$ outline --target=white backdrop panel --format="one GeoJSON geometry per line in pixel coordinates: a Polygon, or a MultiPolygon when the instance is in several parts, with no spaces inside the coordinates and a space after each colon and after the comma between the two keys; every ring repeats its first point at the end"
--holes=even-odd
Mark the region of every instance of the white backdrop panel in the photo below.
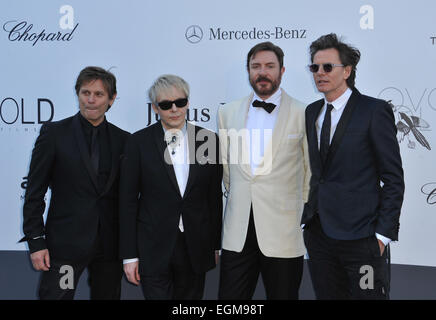
{"type": "Polygon", "coordinates": [[[106,1],[100,0],[45,1],[3,0],[0,4],[0,104],[0,140],[2,152],[0,159],[0,220],[0,250],[25,250],[27,245],[16,243],[21,236],[23,183],[28,170],[32,146],[39,132],[38,107],[41,121],[61,119],[76,114],[78,107],[74,84],[78,73],[84,66],[97,65],[112,70],[118,80],[118,99],[107,115],[110,121],[132,133],[154,121],[154,115],[149,117],[147,90],[155,78],[164,73],[173,73],[183,77],[191,84],[191,102],[190,119],[205,127],[216,130],[216,113],[221,103],[240,98],[250,92],[245,65],[246,54],[252,46],[261,41],[270,40],[284,49],[286,70],[281,85],[286,91],[300,100],[309,103],[319,98],[306,66],[309,62],[308,50],[309,44],[323,34],[335,32],[361,51],[362,57],[357,73],[357,88],[363,93],[393,101],[397,121],[401,120],[399,112],[420,118],[421,122],[416,127],[426,139],[432,150],[421,145],[411,133],[403,137],[399,134],[406,181],[406,194],[401,218],[400,241],[392,245],[392,262],[403,264],[436,266],[433,244],[436,239],[433,231],[436,224],[435,199],[426,195],[436,188],[434,161],[436,115],[435,46],[432,39],[436,34],[432,25],[436,3],[432,1],[353,1],[341,0],[301,2],[291,1],[203,1],[197,0],[173,1],[106,1]],[[60,32],[66,41],[48,41],[47,34],[60,32]],[[193,25],[197,26],[195,35],[203,34],[201,40],[196,43],[189,37],[193,25]],[[294,38],[286,38],[286,30],[294,34],[294,38]],[[46,33],[44,39],[35,40],[42,32],[46,33]],[[59,12],[64,5],[69,5],[66,11],[59,12]]]}

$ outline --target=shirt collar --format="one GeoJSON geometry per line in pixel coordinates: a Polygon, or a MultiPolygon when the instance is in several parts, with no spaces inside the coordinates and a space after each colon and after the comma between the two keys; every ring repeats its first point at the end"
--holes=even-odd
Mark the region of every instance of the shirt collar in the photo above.
{"type": "Polygon", "coordinates": [[[83,127],[88,130],[92,130],[94,128],[100,128],[105,127],[107,122],[106,117],[104,117],[104,120],[97,126],[93,126],[87,119],[83,117],[83,116],[79,111],[79,118],[81,122],[83,127]]]}
{"type": "Polygon", "coordinates": [[[261,99],[254,91],[252,102],[251,100],[251,103],[256,100],[268,102],[266,103],[272,103],[279,107],[280,104],[282,91],[280,87],[279,88],[275,93],[265,100],[261,99]]]}
{"type": "Polygon", "coordinates": [[[332,104],[335,110],[338,110],[345,106],[349,99],[352,93],[352,90],[349,88],[347,88],[343,94],[335,100],[331,102],[328,102],[324,97],[325,105],[330,104],[332,104]]]}

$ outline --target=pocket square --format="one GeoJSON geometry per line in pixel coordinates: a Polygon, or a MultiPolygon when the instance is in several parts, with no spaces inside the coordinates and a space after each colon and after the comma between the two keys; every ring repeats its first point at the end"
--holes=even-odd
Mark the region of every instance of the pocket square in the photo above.
{"type": "Polygon", "coordinates": [[[297,133],[299,134],[288,134],[288,139],[295,139],[302,138],[303,136],[303,134],[301,133],[297,133]]]}

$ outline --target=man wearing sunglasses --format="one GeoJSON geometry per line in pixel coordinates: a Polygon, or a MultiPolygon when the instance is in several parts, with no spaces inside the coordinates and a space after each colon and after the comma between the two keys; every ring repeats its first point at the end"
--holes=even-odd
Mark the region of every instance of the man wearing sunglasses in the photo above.
{"type": "Polygon", "coordinates": [[[318,90],[324,94],[324,98],[309,105],[306,110],[306,126],[312,175],[310,183],[309,201],[305,206],[302,221],[304,225],[304,237],[309,256],[308,263],[314,289],[317,299],[389,299],[389,285],[388,242],[398,239],[399,219],[404,190],[403,172],[393,113],[390,104],[385,101],[363,95],[355,88],[356,66],[360,58],[360,51],[340,41],[335,34],[328,34],[319,38],[311,44],[310,49],[312,63],[309,67],[318,90]]]}
{"type": "Polygon", "coordinates": [[[120,248],[121,256],[124,260],[124,270],[128,280],[136,285],[140,282],[146,299],[202,299],[205,281],[205,273],[216,266],[218,251],[221,247],[222,207],[222,167],[219,163],[218,154],[219,146],[216,133],[186,122],[186,113],[189,106],[189,86],[182,78],[172,75],[163,75],[156,80],[149,90],[149,95],[153,109],[160,117],[160,121],[133,134],[127,142],[125,156],[121,168],[120,193],[120,248]]]}
{"type": "Polygon", "coordinates": [[[264,42],[252,47],[247,56],[247,69],[250,83],[254,91],[249,96],[221,107],[218,113],[218,122],[224,169],[224,184],[228,194],[224,220],[222,253],[220,271],[219,299],[251,299],[261,273],[267,299],[297,299],[303,268],[303,257],[305,250],[300,222],[304,202],[307,200],[310,173],[304,121],[304,104],[289,96],[280,86],[282,76],[284,72],[282,49],[270,42],[264,42]],[[232,132],[240,133],[240,137],[233,139],[232,132]]]}

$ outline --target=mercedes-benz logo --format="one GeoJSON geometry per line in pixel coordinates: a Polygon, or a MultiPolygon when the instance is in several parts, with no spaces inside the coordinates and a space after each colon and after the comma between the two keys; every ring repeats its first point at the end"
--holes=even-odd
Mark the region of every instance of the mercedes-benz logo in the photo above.
{"type": "Polygon", "coordinates": [[[188,41],[189,42],[194,44],[199,42],[202,40],[203,36],[203,32],[201,28],[197,25],[191,25],[186,29],[185,36],[188,41]]]}

